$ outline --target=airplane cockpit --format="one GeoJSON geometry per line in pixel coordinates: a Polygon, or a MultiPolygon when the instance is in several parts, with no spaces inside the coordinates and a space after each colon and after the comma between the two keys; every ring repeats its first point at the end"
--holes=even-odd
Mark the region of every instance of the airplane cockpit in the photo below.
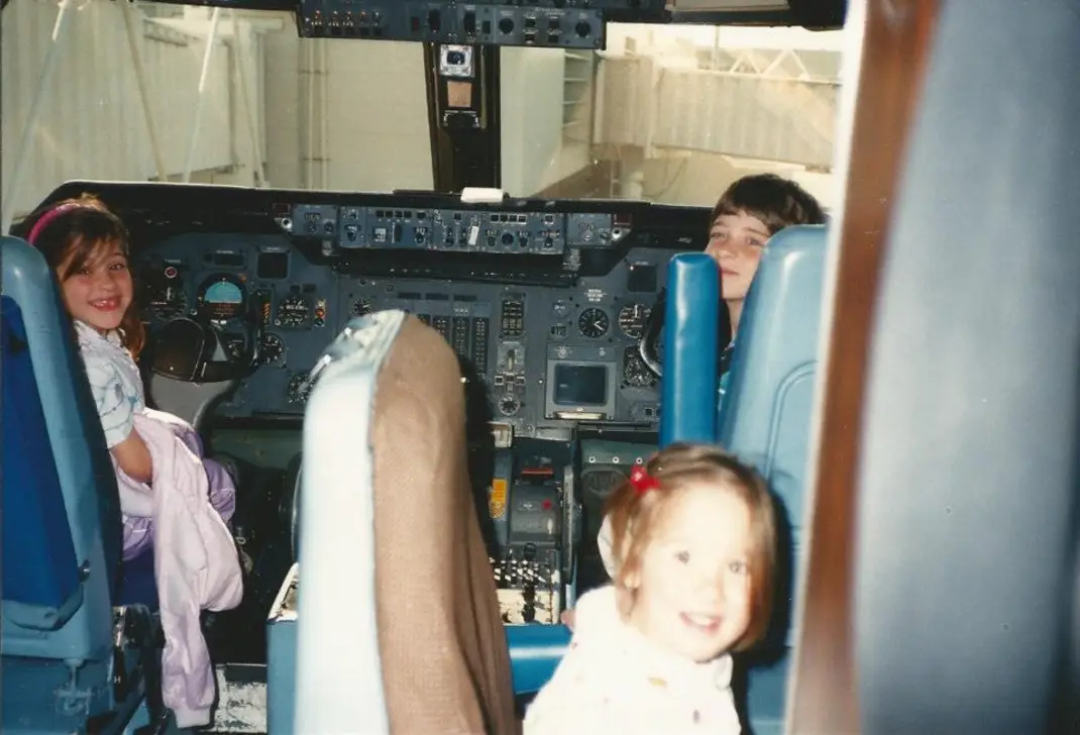
{"type": "MultiPolygon", "coordinates": [[[[551,678],[571,642],[570,613],[583,593],[610,583],[599,541],[607,501],[658,449],[682,440],[717,444],[754,467],[768,486],[779,512],[777,601],[764,643],[739,661],[733,688],[743,733],[792,732],[796,668],[810,681],[805,657],[810,542],[821,543],[821,477],[814,458],[831,435],[820,428],[839,268],[844,209],[858,193],[848,179],[857,96],[867,24],[863,2],[852,26],[847,2],[600,0],[225,0],[27,3],[4,3],[3,108],[23,110],[4,130],[3,264],[3,732],[19,733],[517,732],[533,697],[551,678]],[[162,699],[161,554],[126,557],[121,546],[121,496],[56,280],[30,236],[34,213],[87,193],[99,199],[129,230],[135,301],[149,338],[138,359],[148,406],[190,423],[206,452],[236,480],[236,507],[228,526],[243,581],[242,600],[198,617],[214,676],[210,722],[186,726],[162,699]],[[827,222],[785,227],[770,238],[738,316],[729,313],[716,260],[705,252],[720,192],[743,174],[765,172],[794,180],[821,200],[827,222]],[[130,69],[103,52],[114,45],[131,53],[130,69]],[[36,77],[14,62],[28,48],[36,77]],[[70,123],[74,104],[86,110],[88,123],[70,123]]],[[[846,285],[873,281],[872,265],[846,285]]]]}
{"type": "MultiPolygon", "coordinates": [[[[144,103],[169,95],[147,84],[146,68],[187,34],[189,48],[205,47],[183,175],[167,175],[177,159],[161,132],[161,111],[145,110],[158,182],[99,182],[81,174],[19,205],[21,213],[90,192],[129,228],[136,299],[150,338],[140,358],[148,405],[191,423],[212,455],[235,474],[238,495],[231,527],[245,576],[243,602],[201,621],[218,680],[212,732],[308,732],[349,728],[341,703],[312,707],[318,630],[365,629],[363,611],[341,600],[353,569],[374,563],[357,544],[361,518],[386,515],[380,496],[393,492],[404,509],[395,543],[424,546],[450,557],[422,504],[455,518],[463,504],[479,529],[483,552],[453,574],[459,585],[482,564],[495,596],[465,609],[480,622],[489,606],[505,635],[506,663],[486,673],[513,709],[487,728],[511,727],[556,667],[571,637],[561,617],[585,591],[608,582],[597,541],[608,495],[662,444],[695,437],[713,442],[724,425],[736,446],[799,499],[806,448],[825,229],[806,227],[772,249],[780,301],[799,314],[790,372],[731,395],[759,417],[790,406],[770,429],[720,414],[717,364],[732,335],[714,261],[703,253],[721,180],[694,189],[693,178],[713,161],[731,181],[743,170],[798,171],[821,192],[827,190],[832,131],[820,122],[835,110],[840,46],[802,52],[818,66],[808,70],[795,50],[722,49],[716,23],[748,21],[838,29],[844,4],[825,10],[794,1],[758,14],[670,9],[663,2],[411,3],[266,0],[254,3],[143,4],[81,9],[122,15],[144,103]],[[327,76],[351,73],[333,50],[369,48],[373,65],[389,40],[423,50],[421,78],[431,140],[430,183],[386,173],[391,193],[328,190],[326,170],[330,94],[327,76]],[[380,396],[393,392],[372,369],[374,414],[342,393],[330,413],[315,406],[340,372],[395,358],[430,331],[448,348],[400,369],[429,388],[451,371],[464,403],[463,443],[468,482],[447,500],[422,487],[382,488],[380,396]],[[268,145],[275,126],[252,118],[251,97],[273,98],[274,41],[260,40],[265,63],[250,66],[240,51],[286,13],[294,15],[304,102],[301,188],[274,187],[268,145]],[[765,124],[774,133],[793,121],[812,138],[803,145],[775,147],[764,130],[733,156],[675,121],[634,119],[671,109],[669,100],[627,102],[668,73],[663,95],[706,94],[713,86],[773,105],[765,124]],[[228,171],[191,176],[224,125],[252,186],[230,186],[228,171]],[[210,56],[231,19],[233,116],[203,92],[228,77],[210,56]],[[684,34],[658,40],[657,50],[676,44],[683,61],[662,72],[638,46],[656,27],[684,34]],[[778,108],[783,90],[802,83],[813,120],[778,108]],[[794,274],[807,282],[796,307],[784,294],[794,274]],[[552,132],[524,116],[541,115],[558,136],[554,141],[513,140],[552,132]],[[533,85],[544,101],[529,105],[514,79],[533,85]],[[375,497],[375,510],[354,508],[360,487],[375,497]],[[319,571],[340,566],[330,594],[319,571]],[[678,66],[708,53],[705,72],[678,66]],[[616,44],[623,52],[605,61],[602,49],[616,44]]],[[[159,590],[153,553],[124,560],[92,603],[113,605],[111,644],[63,662],[42,640],[27,649],[21,637],[50,639],[74,624],[61,614],[54,632],[5,632],[5,703],[5,726],[28,732],[50,731],[60,710],[64,728],[125,732],[177,727],[161,699],[150,639],[159,590]],[[65,680],[46,716],[30,701],[65,680]],[[98,661],[114,687],[95,683],[98,661]]],[[[780,732],[788,629],[785,625],[744,695],[746,718],[758,733],[780,732]]],[[[27,380],[57,356],[34,343],[46,294],[19,299],[29,274],[44,278],[33,252],[5,238],[4,291],[18,301],[31,357],[27,380]]],[[[424,467],[446,441],[428,429],[395,439],[395,463],[424,467]]],[[[72,526],[115,524],[115,507],[95,520],[79,517],[59,459],[59,482],[72,526]]],[[[30,238],[15,212],[16,186],[5,189],[5,223],[15,237],[30,238]]],[[[439,618],[439,600],[450,594],[436,576],[417,601],[439,618]]],[[[769,308],[748,310],[744,330],[780,328],[769,308]]],[[[338,633],[331,644],[364,661],[365,641],[338,633]]],[[[7,180],[24,181],[26,161],[5,157],[7,180]]],[[[357,119],[390,115],[372,96],[357,119]]],[[[59,398],[46,390],[39,398],[46,424],[59,398]]],[[[411,578],[432,577],[414,564],[394,567],[411,578]]],[[[776,348],[734,359],[777,361],[776,348]]],[[[386,708],[395,711],[392,675],[386,671],[386,708]]],[[[62,2],[56,25],[74,22],[62,2]]],[[[3,372],[18,355],[9,344],[3,372]]],[[[4,20],[27,10],[9,5],[4,20]]],[[[409,720],[425,732],[432,720],[409,720]]]]}
{"type": "MultiPolygon", "coordinates": [[[[469,201],[469,196],[428,194],[354,195],[266,190],[252,193],[243,213],[219,211],[203,232],[176,226],[189,211],[212,211],[223,192],[213,189],[76,183],[54,195],[91,189],[133,223],[133,241],[154,244],[136,251],[132,263],[153,341],[147,352],[149,394],[154,402],[212,435],[214,447],[258,471],[268,469],[257,448],[263,432],[282,437],[274,446],[281,479],[267,490],[276,521],[291,534],[296,530],[302,460],[299,439],[315,374],[331,341],[357,319],[387,310],[408,313],[443,337],[457,357],[468,407],[469,435],[477,466],[475,493],[485,518],[505,622],[554,625],[569,602],[575,574],[603,579],[595,544],[603,501],[616,484],[657,446],[661,414],[662,324],[650,314],[668,279],[668,263],[676,253],[704,249],[709,213],[700,209],[635,203],[527,200],[469,201]]],[[[258,522],[251,534],[265,537],[270,527],[258,522]]],[[[297,546],[292,537],[275,540],[286,550],[297,546]]]]}

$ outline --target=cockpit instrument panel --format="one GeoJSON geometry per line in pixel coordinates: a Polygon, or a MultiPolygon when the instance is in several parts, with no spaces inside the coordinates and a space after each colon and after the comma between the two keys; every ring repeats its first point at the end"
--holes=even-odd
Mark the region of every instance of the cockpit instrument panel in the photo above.
{"type": "Polygon", "coordinates": [[[160,261],[145,269],[141,283],[141,302],[151,316],[163,322],[187,315],[188,310],[187,296],[180,270],[182,264],[160,261]]]}
{"type": "Polygon", "coordinates": [[[467,205],[453,196],[432,194],[360,195],[262,190],[243,192],[243,203],[230,203],[231,189],[198,186],[170,187],[168,196],[154,185],[70,184],[94,190],[131,223],[134,265],[151,334],[167,320],[185,315],[212,321],[238,351],[256,324],[259,342],[258,369],[214,410],[217,420],[300,418],[310,389],[305,379],[328,344],[350,319],[378,310],[399,309],[412,314],[443,336],[460,358],[465,379],[485,397],[489,419],[521,437],[559,438],[583,424],[655,432],[660,414],[658,382],[639,357],[637,343],[666,279],[668,259],[676,252],[699,250],[705,242],[708,209],[607,201],[506,200],[498,205],[467,205]],[[184,212],[204,213],[185,227],[184,212]]]}
{"type": "Polygon", "coordinates": [[[229,417],[302,413],[298,375],[305,376],[335,332],[324,329],[330,316],[328,305],[337,302],[337,279],[328,267],[311,262],[285,238],[275,234],[186,233],[166,238],[134,255],[136,279],[157,286],[144,290],[144,305],[151,330],[184,313],[214,322],[222,332],[226,345],[241,345],[250,335],[253,320],[259,325],[259,368],[217,409],[218,416],[229,417]]]}

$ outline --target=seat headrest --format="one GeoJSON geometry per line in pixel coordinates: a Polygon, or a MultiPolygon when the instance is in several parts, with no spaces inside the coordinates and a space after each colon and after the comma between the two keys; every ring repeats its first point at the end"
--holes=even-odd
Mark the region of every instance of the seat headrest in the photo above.
{"type": "Polygon", "coordinates": [[[722,314],[716,306],[721,302],[719,269],[714,259],[704,253],[678,254],[669,263],[664,335],[665,342],[664,375],[662,385],[661,446],[677,441],[713,441],[716,433],[717,359],[720,349],[718,324],[722,314]]]}

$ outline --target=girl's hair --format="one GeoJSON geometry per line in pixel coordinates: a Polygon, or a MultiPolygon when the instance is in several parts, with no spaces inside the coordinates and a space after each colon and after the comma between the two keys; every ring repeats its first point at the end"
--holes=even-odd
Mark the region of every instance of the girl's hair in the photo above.
{"type": "Polygon", "coordinates": [[[631,589],[630,580],[640,573],[643,556],[666,509],[680,497],[688,487],[702,483],[715,484],[743,499],[749,511],[751,540],[749,555],[751,621],[747,630],[733,648],[737,651],[744,651],[764,639],[772,613],[776,568],[777,526],[773,502],[765,484],[758,474],[717,447],[708,445],[675,443],[660,451],[647,462],[645,469],[651,488],[643,491],[640,482],[626,481],[616,489],[605,506],[605,513],[611,520],[613,554],[616,568],[615,583],[623,599],[632,604],[637,591],[631,589]]]}
{"type": "Polygon", "coordinates": [[[826,216],[819,202],[796,182],[771,174],[757,174],[743,177],[730,185],[720,198],[714,208],[710,220],[710,227],[721,215],[737,215],[742,212],[759,219],[768,229],[770,236],[787,226],[825,224],[826,216]]]}
{"type": "MultiPolygon", "coordinates": [[[[47,263],[62,283],[85,267],[103,246],[115,243],[126,259],[130,256],[128,231],[120,219],[108,209],[101,200],[88,193],[79,197],[49,204],[33,212],[21,225],[29,242],[43,254],[47,263]],[[59,269],[68,260],[64,272],[59,269]]],[[[136,358],[145,345],[146,333],[134,297],[119,326],[122,344],[136,358]]]]}

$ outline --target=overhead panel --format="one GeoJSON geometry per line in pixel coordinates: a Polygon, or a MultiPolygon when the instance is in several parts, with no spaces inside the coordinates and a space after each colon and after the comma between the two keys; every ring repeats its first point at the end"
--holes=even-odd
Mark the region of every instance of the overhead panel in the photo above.
{"type": "Polygon", "coordinates": [[[664,14],[664,0],[545,0],[529,3],[454,2],[383,0],[301,0],[296,14],[300,37],[331,37],[474,45],[527,46],[573,49],[600,49],[604,47],[606,22],[610,20],[660,20],[664,14]]]}

